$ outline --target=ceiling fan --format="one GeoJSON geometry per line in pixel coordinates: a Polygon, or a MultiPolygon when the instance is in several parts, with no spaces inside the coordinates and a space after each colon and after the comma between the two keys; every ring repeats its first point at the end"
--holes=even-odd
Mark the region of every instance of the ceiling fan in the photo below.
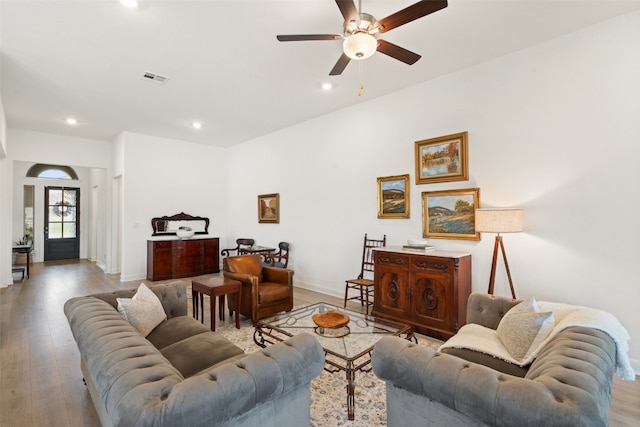
{"type": "Polygon", "coordinates": [[[447,0],[422,0],[378,21],[372,15],[362,12],[362,0],[359,1],[359,8],[356,8],[354,0],[336,0],[337,5],[344,18],[344,34],[338,34],[277,35],[277,39],[282,42],[295,41],[337,40],[343,39],[343,52],[329,75],[340,75],[352,59],[359,60],[370,57],[377,51],[410,65],[418,61],[422,56],[374,36],[378,33],[383,33],[447,7],[447,0]]]}

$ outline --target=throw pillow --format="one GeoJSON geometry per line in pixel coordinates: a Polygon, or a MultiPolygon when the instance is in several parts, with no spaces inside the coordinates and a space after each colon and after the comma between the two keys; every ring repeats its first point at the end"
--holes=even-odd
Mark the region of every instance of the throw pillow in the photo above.
{"type": "Polygon", "coordinates": [[[142,282],[133,298],[117,298],[118,306],[118,310],[127,321],[134,327],[145,337],[159,324],[167,318],[167,317],[161,302],[155,294],[142,282]]]}
{"type": "Polygon", "coordinates": [[[552,331],[554,324],[554,317],[552,312],[539,312],[537,304],[534,298],[530,298],[515,306],[505,314],[498,326],[496,331],[498,336],[514,359],[522,362],[531,358],[535,357],[540,346],[545,339],[552,331]]]}

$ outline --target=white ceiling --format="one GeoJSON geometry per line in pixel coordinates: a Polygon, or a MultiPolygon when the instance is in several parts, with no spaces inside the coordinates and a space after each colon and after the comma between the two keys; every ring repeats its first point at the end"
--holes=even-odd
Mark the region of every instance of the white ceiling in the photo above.
{"type": "MultiPolygon", "coordinates": [[[[110,141],[123,130],[219,146],[232,145],[440,76],[640,8],[640,0],[450,0],[447,8],[379,36],[423,56],[413,67],[378,53],[363,62],[352,61],[341,76],[327,76],[341,53],[341,41],[277,42],[276,34],[341,33],[343,20],[334,0],[239,0],[163,1],[141,0],[138,10],[125,9],[117,0],[35,1],[28,0],[0,1],[0,88],[8,127],[110,141]],[[164,86],[145,80],[141,76],[148,71],[170,77],[164,86]],[[326,93],[320,88],[323,82],[331,82],[335,89],[326,93]],[[204,124],[201,130],[191,129],[190,122],[197,120],[204,124]],[[63,120],[72,115],[79,123],[70,127],[63,120]],[[361,97],[357,93],[361,82],[365,84],[361,97]]],[[[402,0],[363,0],[363,10],[379,19],[416,2],[402,0]]]]}

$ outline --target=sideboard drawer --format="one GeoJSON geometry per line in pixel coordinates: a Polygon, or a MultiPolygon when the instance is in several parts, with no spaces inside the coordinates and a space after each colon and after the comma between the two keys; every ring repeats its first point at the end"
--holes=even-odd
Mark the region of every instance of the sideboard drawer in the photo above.
{"type": "Polygon", "coordinates": [[[415,271],[429,271],[445,273],[449,273],[453,271],[454,265],[453,259],[433,257],[429,258],[420,256],[418,257],[413,257],[411,260],[411,269],[415,271]]]}
{"type": "Polygon", "coordinates": [[[407,255],[403,255],[399,254],[377,251],[374,253],[375,257],[375,264],[383,266],[391,266],[408,268],[410,264],[409,261],[410,257],[407,255]]]}

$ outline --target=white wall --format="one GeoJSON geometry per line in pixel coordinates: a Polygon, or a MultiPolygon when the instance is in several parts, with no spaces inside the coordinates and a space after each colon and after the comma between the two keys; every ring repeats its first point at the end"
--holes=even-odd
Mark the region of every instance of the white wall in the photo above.
{"type": "Polygon", "coordinates": [[[0,95],[0,288],[5,287],[12,282],[11,268],[12,258],[12,252],[10,243],[11,227],[11,217],[12,201],[11,196],[12,192],[11,183],[11,161],[7,159],[6,155],[7,151],[6,132],[6,123],[1,94],[0,95]]]}
{"type": "Polygon", "coordinates": [[[146,244],[152,233],[151,222],[152,217],[172,215],[182,212],[195,216],[201,216],[210,218],[209,233],[212,237],[220,237],[223,243],[226,239],[227,206],[228,202],[225,190],[227,183],[226,149],[126,132],[120,138],[124,155],[122,173],[122,210],[121,280],[125,281],[146,278],[146,244]]]}
{"type": "MultiPolygon", "coordinates": [[[[386,233],[389,245],[400,245],[408,239],[422,236],[421,191],[479,187],[482,206],[523,206],[526,232],[503,237],[518,296],[592,306],[614,313],[631,333],[631,357],[640,372],[640,318],[637,314],[640,300],[640,226],[637,220],[640,203],[638,159],[640,155],[640,13],[636,12],[420,85],[331,114],[229,149],[229,171],[238,171],[229,182],[229,238],[254,237],[259,244],[274,244],[285,239],[292,244],[291,265],[297,285],[343,296],[344,280],[357,274],[364,232],[378,237],[386,233]],[[411,186],[411,219],[377,219],[376,177],[410,173],[414,182],[414,141],[464,131],[469,131],[470,181],[411,186]],[[281,206],[280,224],[257,224],[256,195],[280,192],[281,206]]],[[[484,235],[482,241],[431,240],[437,248],[469,251],[473,256],[473,290],[487,291],[494,235],[484,235]]],[[[509,295],[504,269],[500,264],[495,293],[509,295]]]]}

